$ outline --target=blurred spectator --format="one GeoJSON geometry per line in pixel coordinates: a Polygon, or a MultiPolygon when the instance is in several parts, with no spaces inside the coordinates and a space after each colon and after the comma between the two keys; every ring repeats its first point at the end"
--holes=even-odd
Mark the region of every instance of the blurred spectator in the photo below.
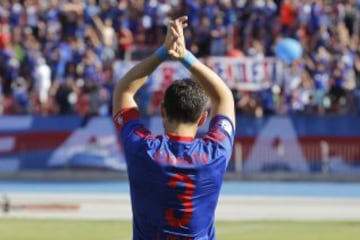
{"type": "Polygon", "coordinates": [[[106,18],[104,22],[98,17],[94,15],[93,19],[97,28],[101,35],[101,39],[103,44],[104,44],[104,50],[103,48],[104,54],[103,59],[109,60],[113,60],[115,57],[115,53],[117,46],[117,35],[113,27],[113,22],[111,18],[106,18]]]}
{"type": "Polygon", "coordinates": [[[66,114],[66,115],[75,113],[75,109],[78,98],[78,90],[74,82],[71,78],[68,79],[59,85],[55,85],[55,93],[54,98],[55,96],[55,101],[58,107],[58,113],[61,114],[66,114]]]}
{"type": "Polygon", "coordinates": [[[293,0],[284,0],[282,4],[281,3],[280,14],[280,21],[282,28],[282,33],[287,36],[290,34],[293,29],[293,28],[295,25],[296,15],[296,11],[293,0]]]}
{"type": "Polygon", "coordinates": [[[360,54],[358,54],[355,59],[354,68],[356,82],[356,86],[354,94],[355,95],[354,100],[355,111],[360,114],[360,54]]]}
{"type": "Polygon", "coordinates": [[[233,92],[235,104],[236,112],[242,115],[243,116],[262,117],[263,115],[263,109],[259,98],[257,98],[256,93],[254,93],[246,91],[242,91],[238,89],[233,89],[232,92],[233,92]]]}
{"type": "Polygon", "coordinates": [[[309,72],[305,70],[304,70],[300,72],[300,81],[298,86],[294,88],[291,92],[290,99],[290,104],[292,104],[288,107],[293,110],[292,111],[309,115],[313,115],[318,113],[319,110],[318,105],[314,100],[315,88],[309,72]]]}
{"type": "Polygon", "coordinates": [[[4,99],[2,87],[1,81],[1,77],[0,79],[0,115],[2,115],[4,111],[4,99]]]}
{"type": "Polygon", "coordinates": [[[88,82],[83,87],[76,105],[77,111],[80,115],[87,116],[87,117],[101,115],[106,115],[108,114],[107,103],[109,96],[105,89],[101,89],[100,86],[93,82],[88,82]]]}
{"type": "Polygon", "coordinates": [[[314,99],[316,103],[320,108],[320,113],[324,113],[325,109],[324,108],[330,104],[324,100],[326,100],[325,95],[326,97],[326,94],[330,88],[330,77],[329,72],[326,68],[325,64],[322,62],[317,62],[315,67],[316,68],[312,70],[312,74],[314,81],[315,88],[314,99]]]}
{"type": "Polygon", "coordinates": [[[254,40],[251,44],[248,50],[247,51],[247,56],[248,56],[255,59],[260,61],[264,60],[265,56],[264,49],[264,45],[259,41],[258,40],[254,40]]]}
{"type": "Polygon", "coordinates": [[[100,7],[97,5],[96,0],[87,0],[86,2],[85,0],[84,15],[84,20],[86,24],[92,24],[93,22],[93,18],[97,16],[100,12],[100,7]]]}
{"type": "Polygon", "coordinates": [[[30,109],[30,100],[28,86],[24,78],[19,77],[12,83],[13,99],[14,101],[12,106],[14,111],[15,112],[19,114],[25,114],[29,113],[30,109]]]}
{"type": "Polygon", "coordinates": [[[157,30],[156,34],[162,38],[159,38],[157,44],[161,44],[163,42],[165,34],[166,34],[167,24],[169,20],[169,16],[171,9],[171,7],[168,1],[166,0],[159,0],[158,3],[155,19],[156,19],[156,24],[157,30]]]}
{"type": "Polygon", "coordinates": [[[260,99],[261,103],[261,110],[259,109],[257,109],[256,117],[260,117],[264,115],[272,115],[277,113],[277,99],[279,91],[278,90],[277,86],[273,86],[275,87],[265,89],[259,92],[258,98],[260,99]]]}
{"type": "Polygon", "coordinates": [[[223,16],[219,15],[215,17],[215,22],[214,20],[213,26],[210,33],[211,33],[210,54],[213,56],[221,56],[225,55],[226,49],[226,38],[228,33],[226,28],[224,24],[223,16]]]}
{"type": "Polygon", "coordinates": [[[197,53],[199,57],[209,56],[210,55],[211,31],[211,23],[210,19],[204,16],[200,19],[200,24],[196,31],[198,33],[196,41],[197,41],[198,52],[197,53]]]}
{"type": "Polygon", "coordinates": [[[286,97],[286,102],[290,103],[292,100],[294,93],[299,87],[301,83],[301,71],[302,71],[301,67],[298,62],[293,62],[290,66],[286,66],[284,72],[281,85],[282,85],[283,92],[285,99],[286,97]]]}
{"type": "Polygon", "coordinates": [[[133,46],[132,45],[134,38],[133,40],[133,35],[131,31],[127,28],[124,26],[122,26],[119,30],[118,36],[119,40],[119,44],[118,49],[119,47],[118,53],[119,51],[118,55],[120,59],[128,61],[131,60],[131,54],[133,46]]]}
{"type": "Polygon", "coordinates": [[[51,87],[51,71],[50,67],[46,64],[45,59],[41,58],[39,58],[36,65],[34,75],[34,91],[36,96],[36,100],[39,102],[40,106],[40,112],[46,112],[46,109],[48,105],[49,92],[51,87]]]}

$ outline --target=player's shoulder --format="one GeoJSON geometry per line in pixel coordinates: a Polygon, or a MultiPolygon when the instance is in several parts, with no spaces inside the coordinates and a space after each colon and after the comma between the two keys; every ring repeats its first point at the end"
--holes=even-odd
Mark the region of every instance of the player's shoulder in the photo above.
{"type": "Polygon", "coordinates": [[[202,140],[206,141],[219,142],[217,143],[222,142],[227,139],[229,139],[232,143],[234,138],[235,132],[234,126],[230,118],[224,115],[215,115],[211,120],[209,125],[209,129],[207,133],[202,140]]]}
{"type": "Polygon", "coordinates": [[[116,128],[121,132],[122,132],[123,128],[130,123],[135,123],[139,124],[140,113],[138,108],[134,107],[132,108],[124,108],[118,111],[113,117],[113,121],[115,125],[116,128]]]}
{"type": "Polygon", "coordinates": [[[230,118],[228,116],[222,115],[217,115],[213,117],[211,121],[213,122],[209,124],[211,125],[210,126],[216,127],[216,128],[224,130],[230,136],[234,134],[234,125],[230,118]]]}

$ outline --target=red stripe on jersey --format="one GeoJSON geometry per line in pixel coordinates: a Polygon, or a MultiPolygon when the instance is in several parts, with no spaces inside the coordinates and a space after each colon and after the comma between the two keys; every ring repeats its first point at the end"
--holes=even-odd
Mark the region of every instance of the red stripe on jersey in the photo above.
{"type": "Polygon", "coordinates": [[[206,142],[207,140],[211,141],[216,142],[221,142],[225,140],[226,138],[226,136],[221,130],[217,129],[215,130],[214,130],[210,132],[203,138],[206,142]]]}
{"type": "Polygon", "coordinates": [[[194,137],[182,136],[177,135],[175,134],[167,133],[167,135],[171,141],[172,140],[175,141],[190,142],[194,141],[195,139],[194,137]]]}
{"type": "Polygon", "coordinates": [[[153,139],[154,137],[149,130],[145,129],[147,128],[139,127],[141,128],[138,128],[134,131],[136,135],[140,137],[141,138],[149,139],[153,139]]]}
{"type": "Polygon", "coordinates": [[[121,130],[124,125],[128,122],[132,120],[136,120],[139,119],[140,116],[139,111],[138,109],[134,107],[135,108],[126,108],[122,109],[114,116],[113,120],[117,129],[120,130],[121,130]]]}

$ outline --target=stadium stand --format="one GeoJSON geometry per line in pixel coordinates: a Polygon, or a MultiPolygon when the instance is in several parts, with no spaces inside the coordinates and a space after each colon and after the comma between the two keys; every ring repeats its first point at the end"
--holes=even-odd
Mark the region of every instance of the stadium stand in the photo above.
{"type": "Polygon", "coordinates": [[[285,0],[117,0],[1,0],[0,8],[0,114],[6,115],[23,114],[32,114],[51,115],[56,114],[109,115],[113,83],[117,80],[112,66],[117,61],[137,60],[151,52],[163,41],[167,19],[184,14],[189,16],[190,27],[186,30],[186,40],[189,47],[198,57],[221,56],[261,59],[274,56],[274,48],[280,37],[289,37],[297,39],[302,45],[304,54],[302,58],[285,65],[283,80],[279,82],[273,81],[269,88],[257,91],[245,91],[233,88],[239,114],[262,117],[264,115],[298,113],[314,115],[333,114],[360,114],[360,0],[301,0],[297,1],[285,0]]]}

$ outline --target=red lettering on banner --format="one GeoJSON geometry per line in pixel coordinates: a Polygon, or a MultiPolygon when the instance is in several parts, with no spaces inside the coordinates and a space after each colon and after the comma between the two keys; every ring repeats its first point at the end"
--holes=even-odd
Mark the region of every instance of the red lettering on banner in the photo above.
{"type": "Polygon", "coordinates": [[[192,179],[188,175],[182,174],[174,174],[170,179],[168,183],[169,187],[176,188],[178,184],[182,184],[185,186],[185,190],[183,194],[177,194],[177,198],[183,206],[183,209],[177,210],[182,213],[182,217],[179,218],[175,216],[175,209],[171,208],[167,209],[165,213],[165,218],[170,227],[178,228],[182,227],[188,224],[191,220],[193,212],[193,206],[192,197],[194,193],[195,189],[195,185],[192,179]]]}
{"type": "Polygon", "coordinates": [[[204,61],[204,64],[211,69],[214,69],[214,62],[212,61],[208,58],[207,57],[204,61]]]}
{"type": "Polygon", "coordinates": [[[264,66],[264,81],[267,82],[269,81],[269,76],[267,68],[268,68],[269,62],[266,60],[265,59],[263,64],[264,64],[263,68],[264,66]]]}
{"type": "Polygon", "coordinates": [[[227,67],[227,77],[223,79],[226,79],[226,81],[229,85],[233,85],[234,81],[233,68],[233,64],[228,64],[227,67]]]}
{"type": "MultiPolygon", "coordinates": [[[[283,69],[281,67],[277,68],[278,64],[282,64],[274,58],[265,58],[262,60],[258,60],[250,58],[235,59],[231,58],[221,57],[213,57],[203,59],[203,62],[209,67],[219,74],[231,87],[241,83],[247,83],[240,87],[246,90],[254,91],[254,89],[263,89],[263,80],[267,82],[276,81],[282,74],[283,69]],[[254,73],[253,67],[257,68],[254,73]]],[[[149,87],[150,91],[155,92],[159,91],[158,96],[161,100],[162,92],[177,78],[189,77],[189,74],[185,74],[182,68],[178,68],[172,63],[165,63],[152,75],[155,80],[150,84],[154,85],[149,87]]],[[[156,109],[160,101],[153,100],[154,104],[151,105],[156,109]]],[[[124,68],[128,69],[128,65],[124,64],[124,68]]]]}
{"type": "Polygon", "coordinates": [[[176,70],[172,67],[163,67],[162,70],[163,76],[163,80],[161,85],[161,89],[166,89],[171,85],[174,80],[173,78],[175,71],[176,70]]]}
{"type": "Polygon", "coordinates": [[[248,82],[246,71],[246,64],[242,64],[243,72],[243,80],[244,82],[248,82]]]}
{"type": "Polygon", "coordinates": [[[226,79],[227,75],[226,77],[226,63],[222,62],[218,62],[217,67],[218,65],[218,72],[217,72],[219,76],[223,79],[226,79]]]}
{"type": "Polygon", "coordinates": [[[242,64],[237,62],[237,63],[234,64],[233,75],[235,84],[237,82],[241,82],[243,80],[242,77],[243,76],[242,69],[242,64]]]}

